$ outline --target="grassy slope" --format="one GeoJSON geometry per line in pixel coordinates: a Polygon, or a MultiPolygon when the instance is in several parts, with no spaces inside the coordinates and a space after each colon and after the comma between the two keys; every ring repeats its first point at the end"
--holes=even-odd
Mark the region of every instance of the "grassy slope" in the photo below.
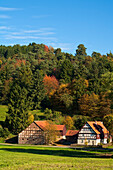
{"type": "Polygon", "coordinates": [[[6,117],[7,108],[8,107],[4,105],[0,105],[0,121],[4,121],[6,117]]]}
{"type": "Polygon", "coordinates": [[[71,169],[97,169],[112,169],[113,167],[113,162],[112,158],[100,158],[99,154],[103,154],[102,153],[89,151],[79,151],[71,149],[53,148],[48,148],[36,146],[4,146],[6,145],[2,146],[1,144],[0,149],[0,169],[12,169],[10,170],[17,169],[42,169],[46,169],[50,170],[51,169],[66,169],[64,170],[71,169]]]}

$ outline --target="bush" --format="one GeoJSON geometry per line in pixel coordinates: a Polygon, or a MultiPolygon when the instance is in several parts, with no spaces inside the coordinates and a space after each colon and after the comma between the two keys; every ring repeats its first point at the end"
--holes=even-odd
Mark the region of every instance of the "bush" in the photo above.
{"type": "Polygon", "coordinates": [[[62,116],[62,112],[56,111],[54,111],[53,114],[53,118],[58,118],[62,116]]]}
{"type": "Polygon", "coordinates": [[[53,119],[51,120],[53,120],[55,124],[63,124],[64,118],[64,116],[62,116],[62,112],[56,111],[54,111],[53,114],[53,119]]]}
{"type": "Polygon", "coordinates": [[[107,143],[110,143],[110,138],[108,138],[107,141],[107,143]]]}
{"type": "Polygon", "coordinates": [[[73,116],[74,125],[76,129],[81,129],[85,123],[89,120],[89,117],[85,116],[77,115],[75,116],[73,116]]]}
{"type": "Polygon", "coordinates": [[[86,138],[85,139],[85,143],[84,143],[87,147],[88,143],[88,142],[86,138]]]}
{"type": "Polygon", "coordinates": [[[47,108],[46,108],[44,112],[45,116],[47,120],[51,120],[53,116],[52,110],[47,108]]]}
{"type": "Polygon", "coordinates": [[[34,120],[40,120],[38,115],[35,113],[34,116],[34,120]]]}
{"type": "Polygon", "coordinates": [[[1,125],[0,130],[0,137],[4,137],[5,138],[6,136],[7,138],[10,133],[8,130],[8,128],[3,128],[1,125]]]}
{"type": "Polygon", "coordinates": [[[103,146],[103,143],[101,142],[97,144],[100,146],[103,146]]]}

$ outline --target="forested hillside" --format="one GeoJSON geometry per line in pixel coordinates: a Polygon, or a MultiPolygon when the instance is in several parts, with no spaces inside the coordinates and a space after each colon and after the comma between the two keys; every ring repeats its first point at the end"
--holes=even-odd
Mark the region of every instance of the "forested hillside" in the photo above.
{"type": "Polygon", "coordinates": [[[80,125],[87,120],[100,120],[104,121],[107,126],[112,132],[111,121],[113,125],[113,115],[112,111],[113,107],[113,55],[111,52],[108,54],[102,56],[101,53],[93,52],[91,56],[87,55],[86,49],[83,44],[78,45],[78,48],[74,50],[76,51],[74,55],[62,52],[60,48],[56,49],[47,46],[43,44],[31,43],[27,46],[14,45],[13,47],[9,46],[0,46],[0,104],[4,105],[8,105],[8,115],[5,121],[4,127],[8,127],[9,131],[13,132],[15,134],[19,132],[23,129],[28,125],[29,116],[28,111],[30,110],[43,109],[45,113],[47,119],[54,120],[58,123],[64,121],[68,122],[68,119],[73,119],[71,124],[76,128],[80,128],[80,125]],[[62,117],[65,117],[65,120],[62,120],[62,117]]]}

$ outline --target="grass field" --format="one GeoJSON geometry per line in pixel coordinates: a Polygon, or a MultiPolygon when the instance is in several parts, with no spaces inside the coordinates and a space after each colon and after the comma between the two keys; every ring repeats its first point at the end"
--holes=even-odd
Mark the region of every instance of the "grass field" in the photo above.
{"type": "Polygon", "coordinates": [[[4,121],[6,117],[7,112],[6,114],[7,110],[8,112],[8,107],[5,105],[0,105],[0,121],[4,121]]]}
{"type": "Polygon", "coordinates": [[[108,154],[113,154],[113,152],[109,153],[102,152],[84,151],[80,151],[72,149],[64,148],[54,148],[34,146],[17,146],[11,145],[13,146],[4,145],[0,145],[0,169],[3,170],[9,169],[14,170],[18,169],[21,170],[32,170],[38,169],[38,170],[42,169],[42,170],[46,169],[50,170],[59,169],[69,170],[70,169],[94,169],[92,170],[99,169],[113,169],[113,158],[104,158],[103,155],[108,154]]]}

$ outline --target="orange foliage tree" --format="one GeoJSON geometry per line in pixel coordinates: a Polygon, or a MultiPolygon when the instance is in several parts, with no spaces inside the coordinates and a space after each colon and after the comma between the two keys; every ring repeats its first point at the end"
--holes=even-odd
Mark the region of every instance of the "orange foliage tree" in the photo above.
{"type": "Polygon", "coordinates": [[[49,94],[52,90],[56,90],[59,86],[59,82],[58,81],[55,77],[56,76],[48,76],[46,74],[43,80],[45,89],[46,89],[47,94],[49,94]]]}
{"type": "Polygon", "coordinates": [[[44,45],[44,51],[47,52],[49,51],[49,49],[47,45],[44,45]]]}

